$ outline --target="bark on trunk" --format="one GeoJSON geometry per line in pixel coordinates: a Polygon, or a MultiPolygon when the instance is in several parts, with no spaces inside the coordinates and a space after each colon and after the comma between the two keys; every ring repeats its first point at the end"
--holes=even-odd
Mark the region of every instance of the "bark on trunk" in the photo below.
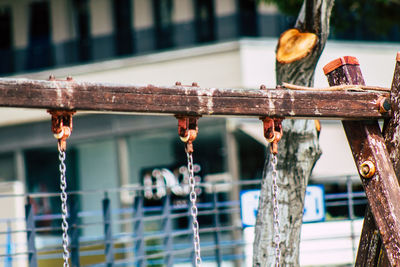
{"type": "MultiPolygon", "coordinates": [[[[299,249],[305,190],[313,168],[321,153],[318,142],[314,121],[302,120],[283,120],[283,137],[279,143],[278,158],[278,179],[279,195],[278,199],[280,208],[279,214],[281,242],[280,241],[281,257],[280,266],[299,266],[299,249]]],[[[329,30],[329,20],[334,0],[305,0],[298,17],[295,27],[302,32],[311,32],[317,34],[318,41],[312,52],[307,56],[297,61],[287,64],[276,62],[276,69],[277,85],[286,82],[306,86],[313,86],[313,80],[316,65],[325,45],[329,30]]],[[[273,241],[273,213],[271,168],[269,158],[265,162],[263,181],[261,189],[259,208],[255,230],[255,237],[253,249],[253,267],[275,266],[275,253],[273,241]]]]}

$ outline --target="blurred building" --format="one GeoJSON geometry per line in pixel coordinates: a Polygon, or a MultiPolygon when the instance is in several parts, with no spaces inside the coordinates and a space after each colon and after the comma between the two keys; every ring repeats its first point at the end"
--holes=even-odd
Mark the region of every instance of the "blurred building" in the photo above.
{"type": "MultiPolygon", "coordinates": [[[[178,80],[187,85],[197,81],[201,87],[243,88],[258,88],[261,83],[275,88],[275,48],[279,34],[293,23],[293,19],[279,14],[275,7],[248,0],[0,0],[0,74],[6,76],[45,79],[51,74],[61,79],[71,74],[75,80],[120,83],[172,85],[178,80]]],[[[149,116],[126,114],[91,114],[79,112],[74,118],[74,132],[68,141],[67,170],[69,190],[98,190],[143,184],[143,178],[146,171],[162,167],[174,169],[186,164],[184,148],[177,134],[177,120],[171,116],[149,116]]],[[[59,191],[58,160],[56,144],[50,130],[50,115],[44,110],[31,110],[0,108],[0,181],[23,181],[26,192],[59,191]]],[[[266,151],[266,143],[262,136],[262,124],[257,119],[223,118],[200,118],[199,135],[195,143],[195,162],[200,165],[202,179],[225,179],[230,180],[260,178],[266,151]]],[[[359,43],[329,41],[316,72],[316,86],[328,86],[322,71],[323,65],[340,56],[351,55],[359,59],[367,84],[390,87],[397,47],[391,44],[359,43]]],[[[354,175],[356,172],[340,122],[323,121],[321,137],[321,144],[324,154],[315,167],[313,182],[344,184],[336,179],[332,181],[329,177],[354,175]]],[[[87,194],[80,202],[82,210],[93,210],[101,200],[87,194]]],[[[57,203],[42,204],[55,213],[59,208],[57,203]]],[[[97,227],[85,229],[85,235],[96,235],[97,227]]],[[[226,192],[229,196],[238,200],[238,192],[226,192]]],[[[118,208],[123,200],[111,202],[118,208]]]]}
{"type": "Polygon", "coordinates": [[[0,34],[2,38],[0,44],[0,50],[2,61],[0,65],[0,73],[10,73],[32,71],[42,68],[56,67],[70,65],[134,55],[174,48],[194,46],[205,43],[236,39],[242,36],[278,36],[291,20],[281,15],[271,6],[259,5],[253,0],[118,0],[47,0],[43,1],[29,0],[0,0],[0,34]]]}

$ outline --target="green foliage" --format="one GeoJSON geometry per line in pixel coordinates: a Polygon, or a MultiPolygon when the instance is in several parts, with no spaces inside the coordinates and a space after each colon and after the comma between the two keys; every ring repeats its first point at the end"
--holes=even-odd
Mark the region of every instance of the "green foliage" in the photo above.
{"type": "Polygon", "coordinates": [[[400,38],[399,34],[400,16],[400,3],[395,1],[387,0],[359,0],[355,1],[351,0],[336,0],[331,19],[331,24],[333,27],[333,32],[338,38],[349,39],[372,40],[397,40],[400,38]]]}
{"type": "MultiPolygon", "coordinates": [[[[335,0],[335,5],[332,12],[331,21],[331,31],[334,37],[338,39],[365,40],[400,41],[400,0],[335,0]]],[[[259,2],[272,3],[276,4],[280,11],[284,14],[291,16],[297,15],[304,0],[259,0],[259,2]]]]}
{"type": "Polygon", "coordinates": [[[297,16],[303,2],[303,0],[259,0],[259,2],[269,3],[272,4],[272,3],[276,5],[280,11],[284,14],[292,16],[297,16]]]}

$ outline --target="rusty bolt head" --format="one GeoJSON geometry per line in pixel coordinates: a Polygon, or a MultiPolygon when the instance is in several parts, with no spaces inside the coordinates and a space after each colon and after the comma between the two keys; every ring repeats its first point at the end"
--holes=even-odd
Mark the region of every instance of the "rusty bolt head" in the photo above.
{"type": "Polygon", "coordinates": [[[377,101],[378,109],[379,107],[379,112],[383,114],[388,112],[391,108],[391,104],[389,99],[386,97],[382,97],[381,95],[377,101]]]}
{"type": "Polygon", "coordinates": [[[55,77],[52,73],[49,77],[49,81],[54,81],[55,79],[55,77]]]}
{"type": "Polygon", "coordinates": [[[366,161],[365,161],[360,165],[359,170],[362,177],[367,178],[371,178],[375,173],[376,169],[374,163],[368,160],[366,161]]]}
{"type": "Polygon", "coordinates": [[[192,85],[194,87],[198,87],[198,83],[197,82],[193,82],[192,85]]]}
{"type": "Polygon", "coordinates": [[[176,86],[181,86],[182,84],[182,83],[178,81],[176,82],[175,83],[176,86]]]}
{"type": "Polygon", "coordinates": [[[67,76],[66,80],[69,81],[73,81],[73,77],[71,76],[67,76]]]}
{"type": "Polygon", "coordinates": [[[260,86],[261,91],[262,90],[266,90],[266,86],[263,84],[261,85],[260,86]]]}

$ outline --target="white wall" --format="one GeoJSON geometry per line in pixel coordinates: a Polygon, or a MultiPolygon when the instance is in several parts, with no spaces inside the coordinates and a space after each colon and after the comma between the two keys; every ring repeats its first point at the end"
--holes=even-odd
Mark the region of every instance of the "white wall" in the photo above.
{"type": "Polygon", "coordinates": [[[157,55],[148,56],[149,63],[146,62],[146,57],[142,57],[144,64],[133,64],[130,66],[101,71],[89,72],[79,75],[74,75],[74,79],[82,81],[90,81],[120,83],[147,84],[168,85],[174,85],[176,81],[180,81],[184,84],[190,84],[195,81],[202,87],[241,87],[240,60],[239,53],[235,50],[217,53],[211,53],[190,57],[183,57],[175,59],[171,58],[167,58],[166,54],[158,53],[159,61],[152,61],[151,58],[157,58],[157,55]]]}
{"type": "MultiPolygon", "coordinates": [[[[363,75],[367,85],[376,85],[390,87],[392,80],[395,63],[396,53],[400,51],[400,47],[397,43],[390,44],[359,42],[348,42],[328,41],[326,47],[322,55],[316,68],[315,79],[315,87],[327,87],[328,83],[322,69],[329,62],[339,57],[346,56],[354,56],[359,60],[363,75]]],[[[257,88],[263,83],[270,87],[275,87],[276,83],[275,74],[275,52],[277,39],[266,39],[264,40],[245,40],[241,41],[241,56],[242,76],[243,86],[250,88],[257,88]]]]}
{"type": "Polygon", "coordinates": [[[150,133],[139,136],[133,136],[128,138],[128,144],[130,172],[131,176],[130,183],[137,184],[141,184],[140,171],[144,168],[159,166],[165,166],[172,165],[175,161],[173,147],[173,140],[178,138],[174,131],[169,133],[150,133]]]}
{"type": "MultiPolygon", "coordinates": [[[[26,229],[25,219],[25,212],[24,207],[26,198],[21,196],[22,197],[4,197],[0,198],[0,206],[2,207],[0,215],[0,231],[4,233],[10,230],[13,231],[22,231],[20,232],[12,233],[10,237],[12,244],[11,253],[24,253],[27,251],[26,240],[26,233],[22,230],[26,229]],[[7,219],[11,219],[10,224],[10,229],[8,229],[7,223],[4,221],[7,219]]],[[[23,183],[18,181],[13,182],[4,182],[0,183],[0,193],[7,195],[23,195],[25,192],[23,183]]],[[[3,254],[7,254],[7,234],[0,234],[0,253],[3,254]]],[[[13,261],[12,266],[20,267],[27,266],[26,257],[13,257],[13,261]]],[[[6,258],[2,256],[0,263],[1,267],[6,258]]]]}
{"type": "MultiPolygon", "coordinates": [[[[119,187],[117,156],[116,142],[113,140],[97,141],[96,142],[83,144],[77,146],[78,156],[79,185],[78,189],[86,191],[111,189],[119,187]]],[[[105,195],[100,192],[92,193],[87,193],[81,197],[81,209],[84,211],[101,211],[102,207],[102,200],[105,195]]],[[[102,225],[98,224],[83,228],[83,236],[97,236],[102,235],[104,230],[102,225]]],[[[119,209],[119,200],[117,194],[109,194],[111,201],[112,209],[119,209]]],[[[102,215],[94,216],[83,219],[83,223],[97,222],[102,221],[102,215]]],[[[114,225],[113,231],[117,230],[118,226],[114,225]]]]}
{"type": "Polygon", "coordinates": [[[357,42],[349,42],[329,41],[329,39],[325,49],[320,59],[316,69],[316,75],[315,86],[328,86],[328,84],[322,70],[323,66],[335,59],[342,56],[354,56],[359,60],[361,69],[366,83],[368,85],[375,85],[387,87],[390,87],[392,82],[395,64],[396,54],[400,49],[400,45],[397,43],[379,43],[357,42]]]}

